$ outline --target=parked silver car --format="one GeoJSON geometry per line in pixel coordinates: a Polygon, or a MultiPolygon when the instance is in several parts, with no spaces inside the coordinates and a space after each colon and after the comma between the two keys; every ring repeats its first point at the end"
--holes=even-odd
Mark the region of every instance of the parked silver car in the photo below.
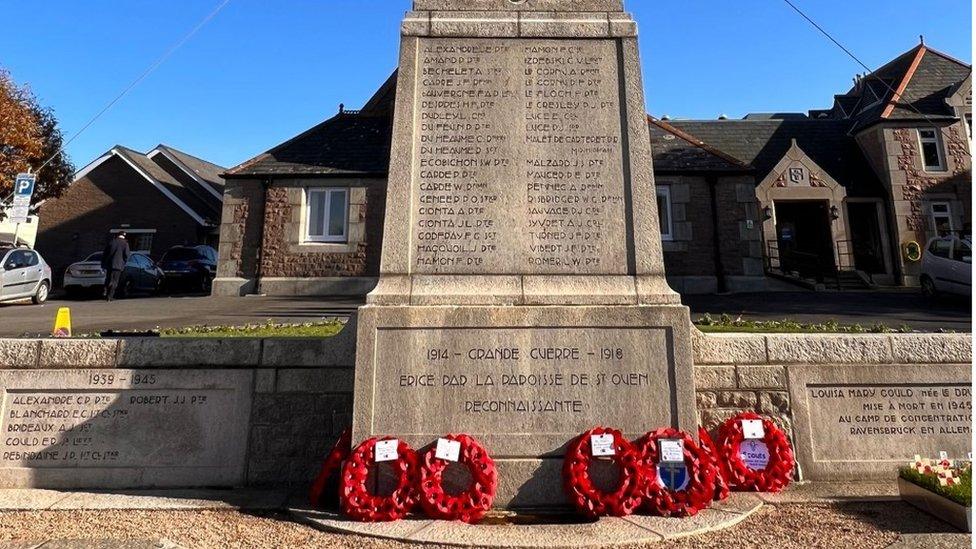
{"type": "Polygon", "coordinates": [[[34,250],[27,248],[0,247],[0,292],[0,302],[16,301],[30,299],[37,305],[47,300],[51,286],[51,270],[39,253],[34,250]]]}
{"type": "Polygon", "coordinates": [[[955,236],[932,238],[927,245],[922,258],[920,282],[922,292],[929,297],[934,297],[941,293],[948,293],[969,296],[972,290],[972,245],[970,239],[962,239],[955,236]]]}

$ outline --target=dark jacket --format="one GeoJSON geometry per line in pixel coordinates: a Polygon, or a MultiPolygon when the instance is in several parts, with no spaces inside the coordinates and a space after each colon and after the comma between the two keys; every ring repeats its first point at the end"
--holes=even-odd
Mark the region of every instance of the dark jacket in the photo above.
{"type": "Polygon", "coordinates": [[[103,252],[101,264],[102,268],[106,270],[124,270],[126,264],[131,255],[128,243],[124,238],[114,237],[107,244],[103,252]]]}

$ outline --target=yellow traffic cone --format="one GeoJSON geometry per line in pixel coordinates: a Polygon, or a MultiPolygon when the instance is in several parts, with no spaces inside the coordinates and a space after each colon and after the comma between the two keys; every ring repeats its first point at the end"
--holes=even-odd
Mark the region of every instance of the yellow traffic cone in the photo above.
{"type": "Polygon", "coordinates": [[[71,338],[71,320],[70,309],[67,307],[63,307],[58,310],[53,331],[52,336],[56,338],[71,338]]]}

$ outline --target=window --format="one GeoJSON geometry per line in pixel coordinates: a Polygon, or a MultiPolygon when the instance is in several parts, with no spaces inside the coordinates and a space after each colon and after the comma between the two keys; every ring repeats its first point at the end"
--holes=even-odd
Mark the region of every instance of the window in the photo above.
{"type": "Polygon", "coordinates": [[[973,139],[972,122],[972,114],[967,112],[964,116],[965,125],[969,139],[971,140],[973,139]]]}
{"type": "Polygon", "coordinates": [[[940,236],[950,235],[954,230],[954,226],[949,202],[937,202],[930,205],[930,211],[932,227],[935,233],[940,236]]]}
{"type": "Polygon", "coordinates": [[[156,229],[142,229],[118,228],[110,231],[114,236],[120,232],[125,232],[127,241],[132,252],[136,253],[151,254],[153,242],[156,229]]]}
{"type": "Polygon", "coordinates": [[[971,257],[972,254],[970,246],[961,240],[956,240],[953,250],[953,259],[960,262],[971,263],[972,258],[971,257]]]}
{"type": "Polygon", "coordinates": [[[929,252],[933,255],[938,257],[947,258],[950,256],[952,245],[952,241],[949,239],[940,239],[932,242],[929,248],[929,252]]]}
{"type": "Polygon", "coordinates": [[[656,190],[657,194],[658,210],[661,236],[663,240],[668,241],[673,240],[673,224],[670,191],[670,186],[666,185],[659,185],[656,190]]]}
{"type": "Polygon", "coordinates": [[[343,188],[339,189],[333,188],[329,189],[308,189],[306,196],[306,237],[308,241],[317,242],[343,242],[347,239],[348,211],[348,202],[349,194],[348,189],[343,188]]]}
{"type": "Polygon", "coordinates": [[[919,133],[923,162],[925,170],[930,171],[945,171],[946,169],[943,154],[941,135],[938,129],[920,129],[919,133]]]}

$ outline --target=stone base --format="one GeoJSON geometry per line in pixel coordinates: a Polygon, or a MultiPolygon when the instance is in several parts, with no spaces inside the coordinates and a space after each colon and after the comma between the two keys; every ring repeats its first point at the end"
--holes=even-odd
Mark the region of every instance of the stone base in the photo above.
{"type": "Polygon", "coordinates": [[[699,535],[732,527],[749,517],[764,504],[754,494],[736,493],[724,502],[718,503],[691,518],[670,518],[636,515],[623,518],[606,517],[596,521],[563,522],[555,521],[532,524],[470,525],[458,522],[435,521],[420,517],[389,523],[361,523],[348,520],[336,512],[317,510],[301,507],[290,509],[292,516],[311,527],[326,531],[377,538],[443,546],[531,548],[578,547],[602,547],[618,545],[647,544],[699,535]]]}
{"type": "Polygon", "coordinates": [[[328,277],[308,278],[266,277],[260,279],[258,283],[259,293],[270,296],[354,296],[361,297],[366,295],[376,286],[377,278],[373,277],[328,277]]]}
{"type": "Polygon", "coordinates": [[[212,283],[212,288],[211,295],[225,297],[238,297],[254,293],[256,289],[256,282],[254,279],[240,278],[216,278],[212,283]]]}
{"type": "Polygon", "coordinates": [[[381,435],[395,436],[421,449],[448,433],[466,433],[480,440],[499,463],[502,481],[498,497],[499,505],[514,507],[564,505],[559,470],[566,445],[581,432],[600,425],[621,429],[631,440],[655,428],[670,426],[697,433],[688,308],[677,306],[640,306],[466,307],[430,306],[401,307],[368,306],[360,308],[353,424],[354,442],[381,435]]]}

